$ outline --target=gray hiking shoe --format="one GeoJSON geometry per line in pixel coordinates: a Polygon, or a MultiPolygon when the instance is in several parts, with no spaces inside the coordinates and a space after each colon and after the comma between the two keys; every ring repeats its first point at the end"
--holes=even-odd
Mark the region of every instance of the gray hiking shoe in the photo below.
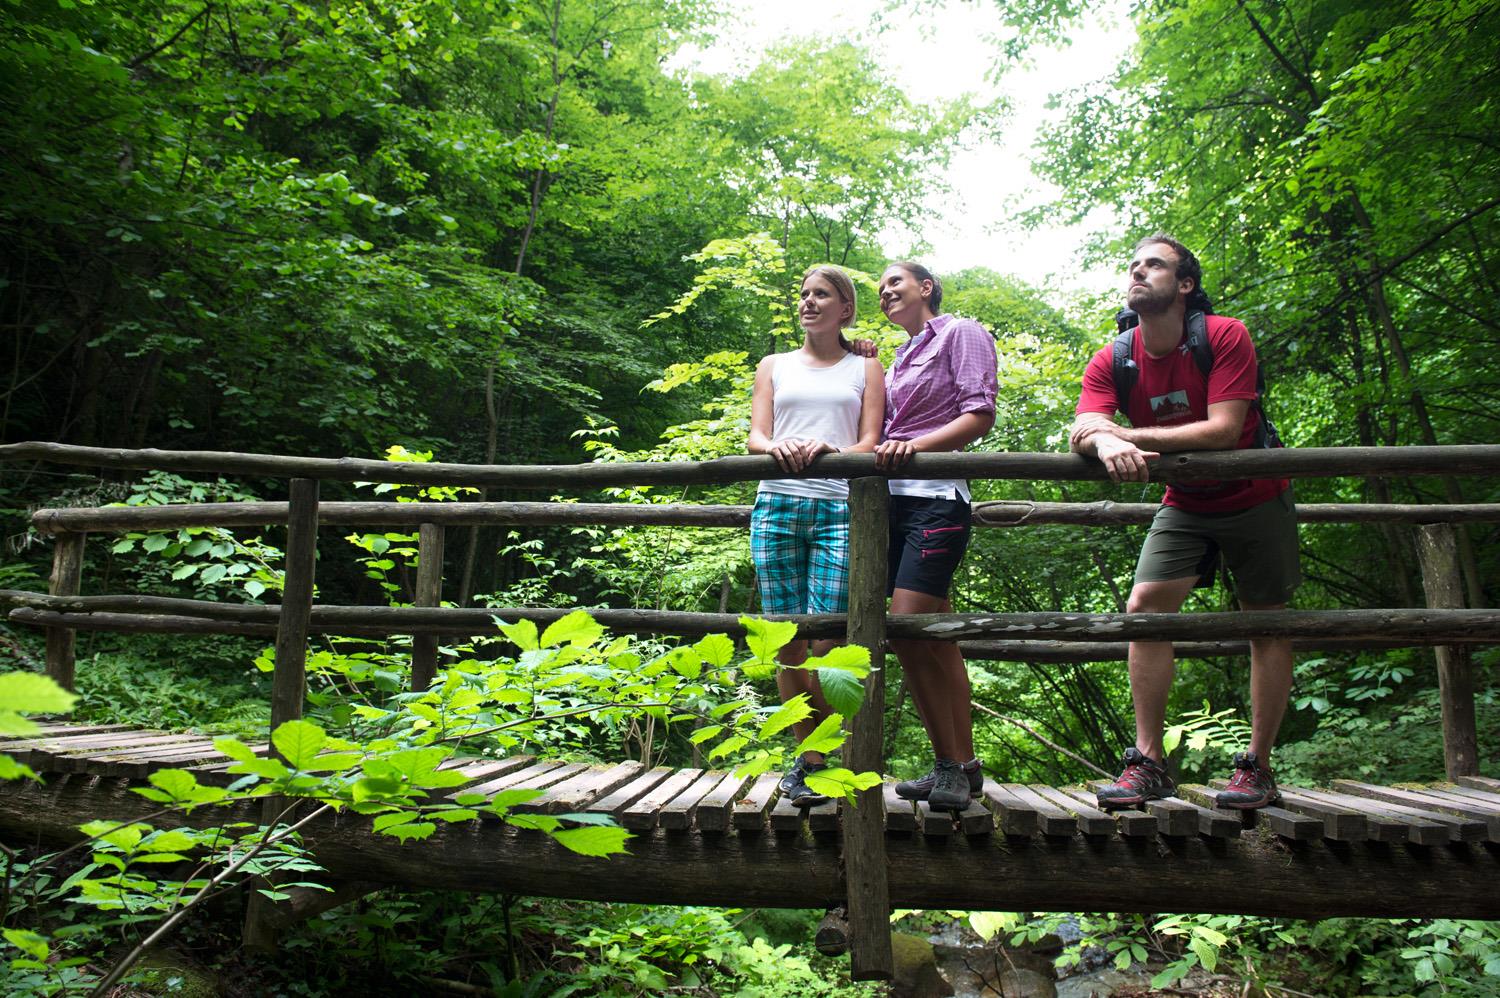
{"type": "Polygon", "coordinates": [[[970,781],[961,764],[952,760],[938,759],[934,768],[934,781],[927,798],[930,808],[947,810],[959,810],[968,806],[971,800],[970,781]]]}
{"type": "MultiPolygon", "coordinates": [[[[936,779],[937,770],[936,766],[925,775],[916,779],[897,783],[895,789],[897,796],[906,800],[928,800],[936,779]]],[[[961,767],[968,780],[968,788],[971,797],[978,796],[982,790],[984,776],[980,761],[976,758],[961,767]]]]}

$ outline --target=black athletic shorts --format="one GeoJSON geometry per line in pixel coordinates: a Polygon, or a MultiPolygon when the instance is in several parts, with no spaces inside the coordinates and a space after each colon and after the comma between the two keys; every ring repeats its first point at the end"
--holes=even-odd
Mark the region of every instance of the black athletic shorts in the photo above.
{"type": "Polygon", "coordinates": [[[915,496],[891,495],[890,500],[890,531],[887,595],[899,588],[918,592],[946,599],[953,578],[966,550],[971,530],[971,511],[969,502],[961,499],[937,499],[915,496]]]}

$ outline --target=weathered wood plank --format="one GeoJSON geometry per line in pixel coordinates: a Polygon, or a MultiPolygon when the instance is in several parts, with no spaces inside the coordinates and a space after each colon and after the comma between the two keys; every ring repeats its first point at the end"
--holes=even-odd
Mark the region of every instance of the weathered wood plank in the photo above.
{"type": "Polygon", "coordinates": [[[670,830],[682,830],[690,828],[695,810],[700,800],[720,783],[727,774],[721,771],[708,770],[700,772],[696,780],[660,807],[657,817],[659,827],[670,830]]]}
{"type": "Polygon", "coordinates": [[[916,802],[918,819],[919,824],[924,835],[938,837],[950,836],[955,831],[955,812],[944,809],[934,809],[926,800],[916,802]]]}
{"type": "MultiPolygon", "coordinates": [[[[1365,819],[1369,838],[1375,841],[1391,842],[1406,841],[1427,845],[1448,841],[1450,837],[1448,828],[1434,821],[1417,818],[1397,812],[1395,805],[1383,806],[1378,803],[1322,790],[1298,787],[1291,789],[1298,797],[1327,805],[1342,807],[1361,814],[1365,819]]],[[[1287,795],[1287,788],[1282,788],[1283,798],[1287,795]]]]}
{"type": "Polygon", "coordinates": [[[965,836],[980,836],[993,834],[996,824],[994,815],[986,808],[981,800],[972,798],[969,803],[958,815],[958,828],[965,836]]]}
{"type": "Polygon", "coordinates": [[[694,783],[703,772],[694,768],[674,772],[654,788],[620,811],[617,816],[621,824],[633,830],[644,830],[656,828],[657,815],[660,808],[694,783]]]}
{"type": "Polygon", "coordinates": [[[987,805],[997,813],[999,826],[1003,834],[1010,836],[1029,837],[1037,833],[1039,826],[1039,812],[1032,804],[1013,793],[1005,786],[986,778],[982,788],[982,796],[987,805]]]}
{"type": "Polygon", "coordinates": [[[1334,781],[1333,789],[1352,798],[1371,800],[1391,812],[1423,821],[1447,826],[1454,841],[1478,841],[1488,837],[1488,816],[1459,813],[1457,808],[1434,807],[1418,795],[1348,780],[1334,781]]]}
{"type": "Polygon", "coordinates": [[[1111,810],[1107,811],[1098,807],[1097,797],[1092,789],[1082,786],[1060,788],[1060,792],[1082,807],[1094,809],[1110,818],[1120,835],[1133,839],[1153,838],[1157,835],[1158,823],[1156,817],[1135,809],[1111,810]]]}
{"type": "Polygon", "coordinates": [[[1057,788],[1036,785],[1031,788],[1040,796],[1077,817],[1079,831],[1086,835],[1113,835],[1116,830],[1116,822],[1110,815],[1099,809],[1091,802],[1086,802],[1057,788]]]}
{"type": "Polygon", "coordinates": [[[1458,776],[1452,781],[1461,786],[1500,794],[1500,779],[1496,779],[1482,776],[1458,776]]]}
{"type": "Polygon", "coordinates": [[[541,798],[516,806],[516,810],[522,812],[556,814],[577,812],[595,800],[603,797],[625,785],[641,774],[645,768],[640,762],[626,761],[611,767],[602,766],[590,767],[548,788],[541,798]]]}
{"type": "Polygon", "coordinates": [[[1244,825],[1240,812],[1229,809],[1221,809],[1212,804],[1212,799],[1207,792],[1207,788],[1197,785],[1178,785],[1176,803],[1188,806],[1196,817],[1198,833],[1209,837],[1229,839],[1238,838],[1244,825]],[[1208,800],[1208,804],[1200,804],[1199,799],[1208,800]]]}
{"type": "Polygon", "coordinates": [[[1211,809],[1239,823],[1241,828],[1265,826],[1275,834],[1294,841],[1315,841],[1323,838],[1324,823],[1321,819],[1295,813],[1274,805],[1254,810],[1238,811],[1216,808],[1215,795],[1210,788],[1198,785],[1179,785],[1177,789],[1180,796],[1207,809],[1211,809]]]}
{"type": "Polygon", "coordinates": [[[765,773],[758,777],[744,796],[735,803],[732,820],[734,828],[743,831],[760,831],[766,827],[768,813],[777,788],[780,775],[773,773],[765,773]]]}
{"type": "Polygon", "coordinates": [[[1185,836],[1195,834],[1198,828],[1198,819],[1196,811],[1191,804],[1176,798],[1167,798],[1146,801],[1144,805],[1146,811],[1158,819],[1160,834],[1170,836],[1185,836]]]}
{"type": "Polygon", "coordinates": [[[747,784],[746,780],[729,773],[708,793],[700,800],[695,812],[695,821],[699,831],[710,832],[728,831],[735,802],[747,784]]]}
{"type": "Polygon", "coordinates": [[[841,828],[841,817],[845,815],[843,801],[839,799],[831,799],[823,803],[811,806],[807,810],[807,821],[809,831],[815,833],[829,833],[837,831],[841,828]]]}
{"type": "Polygon", "coordinates": [[[1039,830],[1044,836],[1071,836],[1077,830],[1077,819],[1071,814],[1041,796],[1030,786],[1014,784],[1000,784],[1001,788],[1007,791],[1037,812],[1039,830]]]}
{"type": "Polygon", "coordinates": [[[895,781],[885,781],[882,786],[882,798],[885,814],[885,827],[887,832],[902,833],[913,832],[919,827],[914,803],[898,796],[895,791],[895,781]]]}
{"type": "Polygon", "coordinates": [[[489,799],[502,790],[518,787],[524,784],[531,785],[535,779],[560,768],[563,764],[557,760],[541,760],[532,762],[528,765],[512,769],[484,782],[467,787],[460,792],[472,794],[482,794],[489,799]]]}
{"type": "Polygon", "coordinates": [[[592,803],[585,808],[585,813],[608,814],[616,817],[627,808],[655,789],[674,774],[674,770],[668,767],[657,767],[639,775],[627,784],[606,796],[592,803]]]}
{"type": "MultiPolygon", "coordinates": [[[[1289,812],[1313,818],[1323,823],[1323,837],[1332,840],[1345,842],[1362,841],[1372,838],[1365,813],[1306,796],[1291,787],[1279,787],[1281,798],[1281,807],[1289,812]]],[[[1212,780],[1210,785],[1216,789],[1223,789],[1228,780],[1212,780]]]]}
{"type": "Polygon", "coordinates": [[[805,824],[807,808],[794,805],[788,798],[780,796],[772,808],[769,816],[771,829],[776,832],[788,834],[800,832],[805,824]]]}

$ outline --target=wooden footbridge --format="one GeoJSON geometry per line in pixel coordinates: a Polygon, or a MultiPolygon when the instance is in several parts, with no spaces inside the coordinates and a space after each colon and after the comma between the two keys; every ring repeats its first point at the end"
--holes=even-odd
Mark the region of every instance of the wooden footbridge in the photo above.
{"type": "MultiPolygon", "coordinates": [[[[1176,640],[1192,655],[1239,653],[1251,637],[1290,637],[1305,647],[1437,646],[1449,781],[1425,787],[1382,787],[1349,779],[1324,788],[1284,787],[1282,805],[1248,815],[1213,809],[1210,788],[1182,786],[1179,797],[1112,814],[1098,811],[1088,787],[1025,786],[987,780],[981,797],[960,813],[900,801],[889,782],[860,794],[855,809],[837,802],[800,810],[776,798],[773,775],[744,781],[725,771],[572,764],[526,757],[452,760],[467,781],[444,794],[535,788],[543,795],[516,810],[608,815],[633,833],[628,855],[594,859],[570,853],[541,834],[484,819],[443,827],[420,848],[372,833],[366,817],[330,814],[302,828],[304,845],[341,882],[655,903],[847,908],[855,977],[888,976],[890,908],[1230,912],[1309,918],[1338,915],[1500,917],[1500,781],[1479,776],[1469,648],[1500,641],[1500,611],[1463,608],[1463,562],[1452,524],[1500,521],[1500,506],[1299,506],[1301,519],[1417,524],[1428,608],[1241,614],[1044,614],[886,615],[884,607],[885,488],[866,455],[821,458],[817,474],[851,477],[851,612],[797,618],[800,636],[841,636],[881,653],[887,636],[960,640],[968,654],[1035,661],[1119,658],[1128,639],[1176,640]]],[[[539,468],[432,465],[17,444],[0,447],[0,459],[292,477],[290,502],[39,511],[33,522],[58,539],[50,594],[8,592],[9,619],[48,628],[48,672],[71,686],[76,629],[259,634],[277,641],[272,726],[302,715],[307,634],[413,634],[413,686],[424,689],[435,674],[438,636],[494,633],[491,615],[549,621],[558,611],[521,608],[476,611],[440,606],[443,528],[474,523],[646,523],[744,527],[745,508],[508,503],[318,503],[318,479],[550,488],[748,480],[775,473],[769,458],[733,458],[693,465],[647,464],[539,468]],[[126,595],[79,596],[84,532],[287,523],[287,584],[281,606],[242,606],[126,595]],[[415,608],[315,606],[311,595],[318,524],[420,525],[422,550],[415,608]]],[[[189,768],[203,782],[229,782],[228,763],[203,736],[55,722],[35,736],[0,745],[47,778],[0,787],[0,832],[12,841],[74,835],[83,820],[138,817],[142,804],[129,790],[157,768],[189,768]]],[[[1300,450],[1173,455],[1156,469],[1160,478],[1500,473],[1500,447],[1300,450]]],[[[1098,465],[1073,455],[921,455],[908,473],[918,477],[1099,478],[1098,465]]],[[[976,525],[1142,522],[1152,506],[1002,503],[976,508],[976,525]]],[[[686,635],[743,632],[734,615],[602,610],[595,617],[612,630],[686,635]]],[[[881,771],[882,683],[873,682],[843,751],[851,769],[881,771]]],[[[232,820],[215,809],[185,819],[216,823],[232,820]]],[[[256,821],[261,807],[247,803],[234,818],[256,821]]]]}

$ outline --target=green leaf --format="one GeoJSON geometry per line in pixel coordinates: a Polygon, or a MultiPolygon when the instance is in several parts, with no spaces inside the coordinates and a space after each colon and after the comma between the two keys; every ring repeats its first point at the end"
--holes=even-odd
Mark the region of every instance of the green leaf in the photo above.
{"type": "Polygon", "coordinates": [[[753,617],[743,616],[739,621],[746,629],[746,644],[750,651],[762,664],[773,663],[777,652],[785,645],[795,638],[797,628],[795,623],[787,621],[775,622],[753,617]]]}
{"type": "Polygon", "coordinates": [[[154,553],[159,552],[166,548],[170,542],[170,538],[164,534],[158,533],[154,533],[146,536],[142,542],[142,546],[143,550],[149,553],[154,553]]]}
{"type": "Polygon", "coordinates": [[[839,747],[846,738],[841,728],[843,718],[841,714],[833,713],[823,720],[814,731],[796,747],[794,754],[799,755],[808,752],[828,753],[839,747]]]}
{"type": "Polygon", "coordinates": [[[397,825],[381,833],[396,837],[402,842],[426,839],[436,830],[436,824],[432,822],[414,822],[397,825]]]}
{"type": "Polygon", "coordinates": [[[10,780],[25,778],[39,781],[40,777],[26,765],[19,763],[11,756],[0,753],[0,780],[10,780]]]}
{"type": "Polygon", "coordinates": [[[843,797],[853,804],[855,791],[872,788],[880,783],[880,775],[870,772],[856,774],[845,768],[832,767],[806,774],[807,785],[816,792],[831,797],[843,797]]]}
{"type": "Polygon", "coordinates": [[[784,703],[761,724],[759,738],[764,741],[772,737],[783,730],[811,716],[813,711],[807,694],[800,692],[784,703]]]}
{"type": "Polygon", "coordinates": [[[724,730],[723,725],[710,725],[694,731],[688,739],[690,744],[697,745],[714,738],[724,730]]]}
{"type": "Polygon", "coordinates": [[[730,754],[749,743],[749,738],[737,735],[726,739],[709,751],[708,758],[712,760],[730,754]]]}
{"type": "Polygon", "coordinates": [[[858,678],[848,671],[840,668],[820,668],[818,672],[818,680],[825,698],[831,708],[847,717],[852,717],[859,711],[864,699],[864,687],[858,678]]]}
{"type": "Polygon", "coordinates": [[[325,731],[314,723],[299,719],[284,722],[273,732],[272,743],[293,769],[304,769],[314,762],[315,758],[327,740],[325,731]]]}
{"type": "Polygon", "coordinates": [[[77,699],[76,695],[65,690],[49,677],[35,673],[23,671],[0,673],[0,711],[24,713],[65,713],[71,711],[77,699]]]}
{"type": "Polygon", "coordinates": [[[693,647],[703,662],[715,668],[725,668],[732,660],[734,649],[733,641],[725,634],[709,634],[698,641],[693,647]]]}
{"type": "Polygon", "coordinates": [[[702,672],[702,661],[695,648],[683,646],[669,652],[666,657],[673,670],[685,678],[692,680],[698,679],[702,672]]]}
{"type": "Polygon", "coordinates": [[[814,669],[832,668],[846,671],[858,678],[862,679],[870,673],[870,653],[867,648],[857,645],[843,645],[832,648],[826,655],[809,657],[803,664],[803,668],[814,669]]]}
{"type": "Polygon", "coordinates": [[[542,634],[540,640],[540,647],[548,648],[563,644],[582,646],[593,644],[604,632],[603,626],[597,623],[586,611],[578,610],[568,614],[551,624],[542,634]]]}
{"type": "Polygon", "coordinates": [[[552,837],[566,848],[581,855],[602,857],[627,852],[624,845],[629,836],[624,828],[605,826],[585,826],[585,827],[562,830],[552,833],[552,837]]]}
{"type": "Polygon", "coordinates": [[[510,640],[517,645],[522,652],[534,651],[539,648],[537,627],[533,621],[523,620],[513,624],[506,623],[498,618],[494,618],[498,628],[510,640]]]}
{"type": "Polygon", "coordinates": [[[226,736],[213,739],[213,744],[216,750],[228,757],[237,761],[248,762],[257,759],[255,752],[247,745],[235,738],[226,736]]]}

